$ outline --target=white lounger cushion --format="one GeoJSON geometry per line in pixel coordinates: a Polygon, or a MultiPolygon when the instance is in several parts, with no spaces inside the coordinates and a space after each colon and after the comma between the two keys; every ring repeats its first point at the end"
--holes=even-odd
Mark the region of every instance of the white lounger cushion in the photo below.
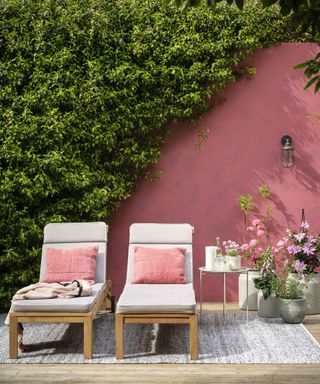
{"type": "Polygon", "coordinates": [[[121,313],[178,313],[196,313],[196,305],[194,292],[192,284],[130,284],[126,284],[117,304],[117,308],[116,312],[121,313]]]}
{"type": "Polygon", "coordinates": [[[173,224],[151,223],[135,223],[130,226],[130,244],[157,244],[161,243],[166,244],[192,244],[192,228],[190,224],[173,224]]]}
{"type": "Polygon", "coordinates": [[[56,298],[50,299],[28,300],[17,300],[12,302],[12,310],[18,312],[88,312],[92,309],[94,305],[97,300],[103,286],[103,283],[97,283],[92,286],[92,295],[68,299],[62,299],[56,298]]]}
{"type": "Polygon", "coordinates": [[[185,261],[185,278],[190,284],[193,280],[192,246],[192,234],[193,232],[191,224],[174,224],[152,223],[135,223],[130,226],[129,246],[126,283],[131,283],[134,273],[134,249],[136,245],[152,248],[167,248],[182,247],[186,248],[185,261]]]}
{"type": "Polygon", "coordinates": [[[104,222],[97,222],[79,223],[73,222],[75,223],[50,223],[45,226],[44,231],[44,241],[42,249],[42,254],[40,270],[40,281],[45,274],[46,268],[46,248],[73,248],[86,247],[95,245],[99,245],[99,249],[96,261],[96,270],[95,283],[101,283],[106,281],[106,254],[108,227],[104,222]]]}

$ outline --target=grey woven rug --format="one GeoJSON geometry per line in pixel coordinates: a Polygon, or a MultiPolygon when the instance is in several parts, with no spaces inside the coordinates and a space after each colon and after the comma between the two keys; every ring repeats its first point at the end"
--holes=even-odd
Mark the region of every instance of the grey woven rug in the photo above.
{"type": "MultiPolygon", "coordinates": [[[[227,314],[225,320],[221,314],[213,313],[203,316],[199,331],[199,360],[195,363],[320,363],[320,346],[307,331],[303,325],[287,325],[280,319],[262,319],[250,314],[248,325],[244,314],[227,314]]],[[[8,360],[8,327],[3,324],[4,315],[0,315],[0,363],[94,363],[109,364],[119,363],[115,358],[114,315],[103,314],[94,320],[94,335],[93,346],[94,358],[87,361],[83,359],[83,336],[82,326],[78,324],[25,324],[24,342],[29,345],[31,352],[20,354],[17,360],[8,360]]],[[[189,358],[189,331],[187,325],[178,325],[165,324],[161,325],[125,325],[125,360],[121,360],[120,363],[192,363],[189,358]]]]}

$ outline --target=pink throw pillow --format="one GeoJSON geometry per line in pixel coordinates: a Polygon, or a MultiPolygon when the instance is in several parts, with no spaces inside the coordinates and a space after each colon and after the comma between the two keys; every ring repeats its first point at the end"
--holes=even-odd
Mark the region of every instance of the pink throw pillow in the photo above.
{"type": "Polygon", "coordinates": [[[71,248],[66,248],[62,249],[54,248],[47,248],[46,253],[46,271],[45,275],[40,282],[66,282],[80,279],[82,280],[86,280],[91,284],[95,284],[96,258],[99,247],[97,246],[91,246],[93,247],[71,248]]]}
{"type": "Polygon", "coordinates": [[[184,256],[187,249],[181,248],[167,248],[163,249],[147,248],[139,246],[134,247],[134,276],[132,282],[134,284],[186,284],[187,282],[184,276],[184,256]]]}

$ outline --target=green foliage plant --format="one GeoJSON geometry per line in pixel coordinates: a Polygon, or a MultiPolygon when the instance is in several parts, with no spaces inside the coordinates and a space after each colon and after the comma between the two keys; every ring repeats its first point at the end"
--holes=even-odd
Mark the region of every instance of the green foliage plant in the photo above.
{"type": "Polygon", "coordinates": [[[261,268],[259,271],[260,276],[253,279],[256,288],[262,291],[263,296],[265,300],[270,296],[275,288],[275,282],[277,278],[276,266],[272,247],[268,246],[266,250],[260,254],[261,264],[261,268]]]}
{"type": "Polygon", "coordinates": [[[43,228],[48,222],[110,220],[122,202],[130,197],[139,179],[149,174],[159,158],[169,122],[195,117],[208,109],[208,99],[217,97],[226,86],[239,78],[245,69],[244,60],[258,49],[276,44],[292,32],[276,9],[264,9],[260,7],[247,7],[243,12],[222,3],[216,6],[215,12],[209,12],[205,3],[183,14],[174,6],[163,8],[158,0],[1,0],[0,5],[0,287],[0,307],[8,307],[12,296],[17,289],[38,280],[43,228]]]}
{"type": "Polygon", "coordinates": [[[284,277],[279,275],[272,281],[272,289],[275,293],[277,297],[284,299],[292,300],[301,299],[304,297],[304,291],[307,286],[307,284],[297,276],[292,277],[288,276],[284,277]]]}
{"type": "MultiPolygon", "coordinates": [[[[320,0],[236,0],[206,0],[207,4],[214,13],[217,3],[224,2],[230,5],[235,4],[240,10],[244,9],[244,6],[251,6],[260,4],[264,7],[268,7],[275,6],[279,8],[281,15],[288,18],[288,20],[294,28],[296,28],[301,31],[305,31],[310,36],[310,40],[315,42],[320,43],[320,0]]],[[[320,53],[318,53],[315,58],[294,66],[293,69],[299,70],[305,68],[305,76],[309,79],[304,89],[314,86],[314,94],[320,91],[320,61],[319,63],[320,53]]],[[[191,7],[197,7],[201,5],[202,1],[200,0],[162,0],[162,5],[167,6],[172,3],[176,5],[182,12],[187,10],[191,7]]]]}
{"type": "MultiPolygon", "coordinates": [[[[264,226],[266,238],[269,245],[270,245],[270,229],[272,209],[271,201],[272,193],[268,186],[266,184],[262,184],[258,189],[259,196],[264,202],[264,214],[262,219],[264,226]]],[[[240,194],[237,199],[240,209],[243,214],[244,218],[244,234],[245,232],[244,239],[246,236],[246,232],[248,225],[249,218],[250,212],[254,210],[257,204],[254,201],[253,196],[249,194],[245,195],[240,194]]]]}
{"type": "Polygon", "coordinates": [[[267,185],[265,184],[264,184],[259,187],[259,194],[261,198],[265,201],[264,212],[265,210],[265,218],[264,222],[266,231],[266,235],[268,243],[270,244],[270,227],[271,223],[272,207],[270,199],[271,199],[272,195],[271,191],[267,185]]]}
{"type": "Polygon", "coordinates": [[[248,194],[249,195],[239,195],[237,199],[240,209],[243,214],[244,222],[244,239],[246,238],[248,223],[249,215],[252,210],[253,210],[255,205],[254,204],[252,195],[248,194]]]}
{"type": "Polygon", "coordinates": [[[294,66],[293,69],[298,70],[303,69],[305,68],[304,72],[305,76],[309,79],[304,88],[305,89],[307,89],[314,85],[314,93],[317,93],[320,89],[320,53],[318,53],[315,57],[315,58],[294,66]]]}

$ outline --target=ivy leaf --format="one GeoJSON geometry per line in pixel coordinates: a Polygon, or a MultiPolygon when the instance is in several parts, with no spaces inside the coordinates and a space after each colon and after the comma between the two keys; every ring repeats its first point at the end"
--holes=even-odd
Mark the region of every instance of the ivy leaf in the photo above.
{"type": "Polygon", "coordinates": [[[173,0],[161,0],[162,4],[164,7],[168,7],[169,5],[172,1],[173,0]]]}
{"type": "Polygon", "coordinates": [[[296,65],[292,67],[292,69],[297,70],[303,69],[305,67],[309,64],[309,61],[302,63],[296,65]]]}
{"type": "Polygon", "coordinates": [[[317,76],[308,81],[304,88],[304,90],[305,90],[312,86],[316,81],[320,82],[320,76],[317,76]]]}

